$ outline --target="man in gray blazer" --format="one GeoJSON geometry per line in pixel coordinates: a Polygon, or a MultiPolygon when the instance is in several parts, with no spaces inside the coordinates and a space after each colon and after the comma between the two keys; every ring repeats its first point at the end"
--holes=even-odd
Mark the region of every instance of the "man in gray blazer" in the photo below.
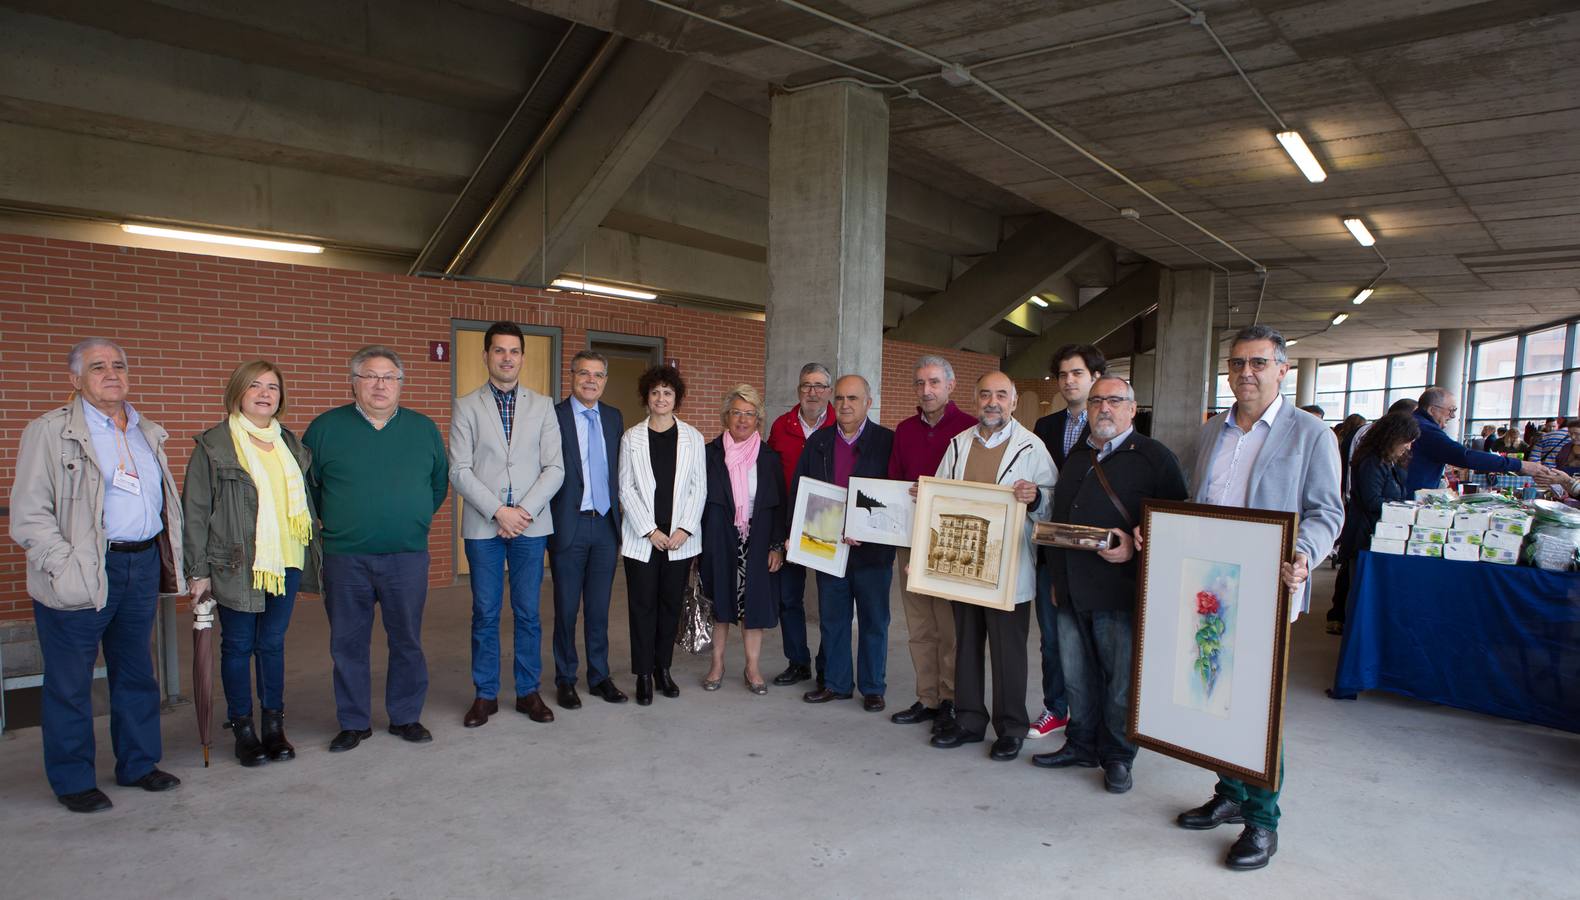
{"type": "Polygon", "coordinates": [[[465,502],[461,525],[473,599],[472,666],[476,696],[462,723],[467,727],[480,727],[496,712],[500,677],[499,628],[505,572],[508,563],[514,630],[516,709],[537,722],[552,722],[555,716],[538,694],[541,671],[539,605],[545,550],[554,523],[546,508],[564,478],[559,427],[550,400],[518,384],[525,340],[519,328],[511,322],[496,322],[485,332],[484,355],[490,379],[480,388],[454,401],[450,432],[450,480],[465,502]]]}
{"type": "MultiPolygon", "coordinates": [[[[1299,514],[1295,561],[1282,563],[1282,579],[1292,594],[1291,621],[1310,608],[1308,575],[1313,562],[1327,558],[1344,523],[1338,446],[1324,423],[1282,399],[1280,387],[1289,369],[1283,336],[1268,326],[1254,325],[1241,329],[1232,341],[1227,375],[1237,403],[1205,424],[1198,441],[1192,480],[1192,499],[1197,503],[1292,512],[1299,514]]],[[[1225,860],[1230,869],[1248,870],[1265,867],[1277,848],[1278,790],[1266,790],[1221,775],[1212,800],[1177,817],[1179,826],[1200,831],[1228,823],[1244,823],[1244,829],[1225,860]]]]}

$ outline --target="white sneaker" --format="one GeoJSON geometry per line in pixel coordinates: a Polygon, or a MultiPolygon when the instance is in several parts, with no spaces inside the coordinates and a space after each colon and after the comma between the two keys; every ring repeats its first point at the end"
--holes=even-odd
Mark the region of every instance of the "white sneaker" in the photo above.
{"type": "Polygon", "coordinates": [[[1038,739],[1046,737],[1059,730],[1063,729],[1068,723],[1068,717],[1058,717],[1045,709],[1039,717],[1031,726],[1026,737],[1030,739],[1038,739]]]}

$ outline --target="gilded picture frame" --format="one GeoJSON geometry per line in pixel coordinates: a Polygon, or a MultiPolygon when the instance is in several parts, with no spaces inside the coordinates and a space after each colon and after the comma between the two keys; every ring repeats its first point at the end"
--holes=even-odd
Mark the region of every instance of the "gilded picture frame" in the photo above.
{"type": "Polygon", "coordinates": [[[1022,549],[1030,528],[1025,504],[1015,499],[1011,486],[923,477],[918,480],[907,589],[914,592],[1006,611],[1014,608],[1022,549]]]}

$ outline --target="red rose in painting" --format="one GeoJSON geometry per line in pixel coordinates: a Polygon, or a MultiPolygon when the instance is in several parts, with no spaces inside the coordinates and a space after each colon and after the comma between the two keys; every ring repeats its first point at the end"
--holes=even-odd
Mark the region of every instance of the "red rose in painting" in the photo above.
{"type": "Polygon", "coordinates": [[[1220,608],[1220,603],[1216,595],[1208,591],[1199,591],[1196,596],[1198,614],[1209,615],[1217,613],[1220,608]]]}

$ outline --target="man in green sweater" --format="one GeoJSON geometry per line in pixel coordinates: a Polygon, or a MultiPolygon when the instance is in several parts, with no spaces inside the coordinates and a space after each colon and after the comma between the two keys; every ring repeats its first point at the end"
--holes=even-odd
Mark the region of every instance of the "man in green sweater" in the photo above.
{"type": "Polygon", "coordinates": [[[404,373],[399,356],[389,348],[372,344],[359,350],[350,360],[350,381],[355,402],[323,413],[312,422],[302,439],[313,455],[309,482],[322,523],[324,604],[330,623],[335,695],[340,730],[329,746],[331,752],[347,752],[372,735],[370,649],[374,606],[379,604],[388,643],[386,702],[390,733],[417,744],[433,740],[419,720],[429,680],[420,641],[429,570],[428,536],[431,520],[447,494],[448,466],[443,439],[432,419],[398,405],[404,373]]]}

